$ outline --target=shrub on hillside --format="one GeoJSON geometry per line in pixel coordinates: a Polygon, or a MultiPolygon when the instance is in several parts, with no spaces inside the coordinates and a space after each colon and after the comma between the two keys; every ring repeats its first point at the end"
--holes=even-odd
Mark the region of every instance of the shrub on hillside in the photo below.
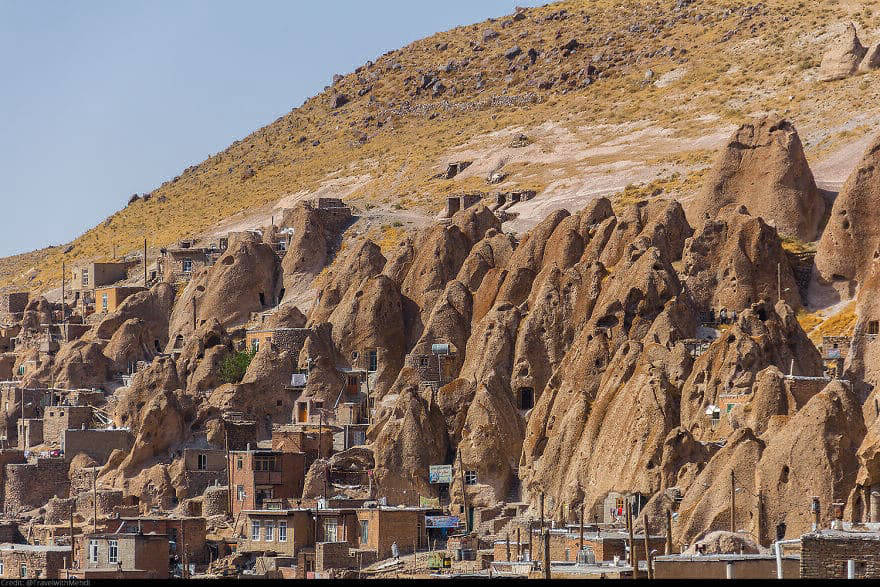
{"type": "Polygon", "coordinates": [[[222,382],[227,383],[239,383],[243,378],[251,361],[256,352],[244,351],[239,351],[225,356],[221,361],[219,367],[219,377],[222,382]]]}

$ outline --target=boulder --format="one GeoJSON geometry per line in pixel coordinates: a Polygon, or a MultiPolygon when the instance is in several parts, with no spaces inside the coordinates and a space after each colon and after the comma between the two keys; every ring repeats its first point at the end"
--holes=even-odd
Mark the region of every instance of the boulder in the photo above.
{"type": "Polygon", "coordinates": [[[851,22],[832,43],[831,47],[823,55],[820,67],[820,81],[831,81],[843,79],[855,73],[866,54],[867,50],[860,42],[855,25],[851,22]]]}

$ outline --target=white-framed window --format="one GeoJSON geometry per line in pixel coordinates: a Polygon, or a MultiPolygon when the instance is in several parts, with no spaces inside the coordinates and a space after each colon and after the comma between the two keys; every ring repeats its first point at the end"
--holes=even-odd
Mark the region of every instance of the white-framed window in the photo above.
{"type": "Polygon", "coordinates": [[[473,485],[477,484],[477,472],[472,470],[468,470],[470,471],[465,471],[464,480],[466,485],[473,485]]]}
{"type": "Polygon", "coordinates": [[[98,540],[89,540],[89,558],[90,562],[97,563],[98,561],[98,540]]]}
{"type": "Polygon", "coordinates": [[[270,542],[274,541],[274,531],[275,527],[274,522],[268,521],[264,525],[265,531],[264,533],[265,537],[265,541],[270,542]]]}
{"type": "Polygon", "coordinates": [[[362,544],[368,543],[369,537],[369,520],[360,520],[360,540],[362,544]]]}
{"type": "Polygon", "coordinates": [[[243,502],[244,501],[246,496],[244,486],[242,485],[238,485],[237,488],[237,500],[241,502],[243,502]]]}
{"type": "Polygon", "coordinates": [[[252,523],[252,528],[251,537],[252,541],[260,541],[260,522],[255,519],[252,523]]]}
{"type": "Polygon", "coordinates": [[[27,565],[25,564],[21,564],[20,567],[20,577],[23,578],[27,578],[27,565]]]}
{"type": "Polygon", "coordinates": [[[0,560],[0,576],[3,576],[5,569],[4,570],[4,565],[2,560],[0,560]]]}
{"type": "Polygon", "coordinates": [[[118,563],[118,540],[108,540],[108,563],[118,563]]]}
{"type": "Polygon", "coordinates": [[[108,310],[109,301],[108,298],[108,294],[106,293],[102,293],[102,310],[105,314],[108,310]]]}
{"type": "Polygon", "coordinates": [[[82,269],[81,272],[81,282],[83,286],[88,286],[89,284],[89,276],[88,269],[82,269]]]}
{"type": "Polygon", "coordinates": [[[192,273],[193,263],[192,259],[188,258],[184,258],[182,261],[182,272],[185,273],[192,273]]]}
{"type": "Polygon", "coordinates": [[[207,470],[207,454],[198,454],[197,461],[197,470],[207,470]]]}
{"type": "Polygon", "coordinates": [[[278,538],[279,542],[287,542],[287,522],[283,521],[279,521],[278,526],[278,538]]]}
{"type": "Polygon", "coordinates": [[[259,339],[257,338],[253,338],[251,344],[251,350],[254,354],[255,353],[259,351],[259,339]]]}
{"type": "Polygon", "coordinates": [[[323,525],[324,531],[324,542],[337,542],[338,522],[336,518],[326,518],[323,525]]]}

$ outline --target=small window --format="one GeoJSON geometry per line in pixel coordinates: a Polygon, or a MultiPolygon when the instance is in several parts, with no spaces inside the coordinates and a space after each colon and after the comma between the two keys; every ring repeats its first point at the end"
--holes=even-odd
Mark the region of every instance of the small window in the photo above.
{"type": "Polygon", "coordinates": [[[237,499],[239,502],[243,502],[246,496],[245,490],[243,485],[238,485],[237,488],[237,499]]]}
{"type": "Polygon", "coordinates": [[[260,541],[260,521],[252,521],[252,530],[251,537],[252,541],[260,541]]]}
{"type": "Polygon", "coordinates": [[[274,522],[265,522],[265,541],[270,542],[274,541],[274,522]]]}
{"type": "Polygon", "coordinates": [[[473,485],[477,484],[477,472],[472,470],[466,471],[464,477],[466,485],[473,485]]]}
{"type": "Polygon", "coordinates": [[[880,321],[873,320],[869,322],[868,327],[868,335],[875,335],[880,334],[880,321]]]}
{"type": "Polygon", "coordinates": [[[287,542],[287,522],[281,520],[278,524],[278,542],[287,542]]]}
{"type": "Polygon", "coordinates": [[[88,270],[86,269],[82,269],[81,274],[81,281],[83,286],[88,286],[89,284],[89,277],[88,270]]]}
{"type": "Polygon", "coordinates": [[[0,576],[3,576],[4,572],[4,565],[2,560],[0,560],[0,576]]]}
{"type": "Polygon", "coordinates": [[[207,470],[207,454],[199,454],[197,460],[197,470],[207,470]]]}
{"type": "Polygon", "coordinates": [[[20,569],[20,577],[23,578],[27,578],[27,568],[26,564],[21,564],[20,569]]]}
{"type": "Polygon", "coordinates": [[[98,540],[90,540],[89,545],[89,558],[90,562],[97,563],[98,561],[98,540]]]}
{"type": "Polygon", "coordinates": [[[108,294],[106,293],[102,293],[102,310],[104,313],[108,312],[108,294]]]}
{"type": "Polygon", "coordinates": [[[239,456],[237,459],[236,469],[241,470],[243,467],[243,457],[239,456]]]}
{"type": "Polygon", "coordinates": [[[193,266],[193,262],[191,258],[186,258],[182,260],[182,273],[188,274],[192,272],[193,266]]]}
{"type": "Polygon", "coordinates": [[[423,356],[419,358],[419,364],[421,368],[427,368],[429,363],[429,361],[428,357],[423,356]]]}
{"type": "Polygon", "coordinates": [[[360,520],[360,543],[364,544],[368,543],[369,539],[369,520],[360,520]]]}
{"type": "Polygon", "coordinates": [[[109,540],[108,543],[109,548],[108,561],[110,563],[118,563],[118,540],[109,540]]]}
{"type": "Polygon", "coordinates": [[[256,354],[259,350],[259,339],[257,338],[253,338],[251,344],[251,351],[256,354]]]}
{"type": "Polygon", "coordinates": [[[378,364],[377,351],[375,350],[370,350],[368,353],[368,371],[373,372],[377,371],[378,364]]]}

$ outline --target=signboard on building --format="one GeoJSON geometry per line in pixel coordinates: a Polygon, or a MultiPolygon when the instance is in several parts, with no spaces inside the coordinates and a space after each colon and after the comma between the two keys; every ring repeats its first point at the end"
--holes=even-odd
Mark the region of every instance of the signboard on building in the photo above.
{"type": "Polygon", "coordinates": [[[433,508],[440,508],[440,502],[439,498],[431,498],[420,495],[420,507],[433,508]]]}
{"type": "Polygon", "coordinates": [[[431,465],[429,468],[429,483],[434,484],[452,484],[453,470],[452,465],[431,465]]]}
{"type": "Polygon", "coordinates": [[[460,524],[460,520],[458,516],[425,516],[426,524],[426,528],[457,528],[460,524]]]}

